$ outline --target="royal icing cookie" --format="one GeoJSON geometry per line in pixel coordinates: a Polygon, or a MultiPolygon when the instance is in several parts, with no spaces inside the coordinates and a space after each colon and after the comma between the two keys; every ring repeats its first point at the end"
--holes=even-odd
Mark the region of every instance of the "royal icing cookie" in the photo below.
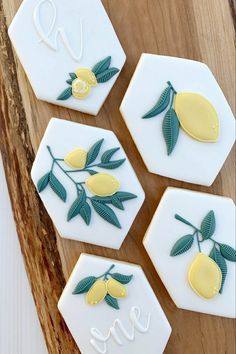
{"type": "Polygon", "coordinates": [[[119,249],[131,226],[144,200],[144,193],[133,169],[123,149],[115,135],[111,131],[53,118],[52,118],[47,128],[41,143],[32,168],[31,174],[33,181],[42,200],[57,229],[62,237],[73,239],[94,244],[119,249]]]}
{"type": "Polygon", "coordinates": [[[208,186],[212,184],[226,159],[235,140],[235,122],[234,117],[224,95],[210,70],[205,64],[195,61],[179,58],[147,54],[142,54],[132,79],[120,107],[120,111],[149,171],[161,175],[184,181],[208,186]]]}
{"type": "Polygon", "coordinates": [[[145,247],[158,273],[177,307],[189,310],[233,318],[235,317],[236,278],[235,221],[235,205],[231,199],[204,193],[175,188],[167,188],[156,211],[143,241],[145,247]]]}
{"type": "Polygon", "coordinates": [[[58,307],[70,331],[82,354],[159,354],[163,353],[171,332],[171,328],[161,307],[141,267],[137,265],[85,254],[82,254],[79,259],[70,277],[58,303],[58,307]]]}
{"type": "Polygon", "coordinates": [[[126,57],[104,8],[100,0],[92,0],[88,1],[80,0],[24,0],[19,9],[9,28],[9,35],[14,47],[23,66],[37,98],[48,102],[91,114],[96,115],[107,97],[125,62],[126,57]]]}

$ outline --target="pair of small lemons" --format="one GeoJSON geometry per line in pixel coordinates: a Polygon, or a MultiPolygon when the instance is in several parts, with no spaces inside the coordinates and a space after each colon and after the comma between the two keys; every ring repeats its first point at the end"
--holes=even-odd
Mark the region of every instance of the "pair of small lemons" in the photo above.
{"type": "MultiPolygon", "coordinates": [[[[89,191],[93,194],[101,197],[110,196],[114,194],[119,190],[120,186],[120,182],[113,176],[107,173],[96,173],[86,179],[85,184],[89,191]]],[[[83,149],[77,148],[65,156],[64,161],[68,166],[80,170],[85,168],[86,164],[87,156],[87,152],[83,149]]]]}
{"type": "Polygon", "coordinates": [[[114,298],[117,299],[121,298],[125,298],[127,295],[127,291],[124,285],[114,279],[110,278],[109,280],[102,280],[100,279],[95,282],[89,291],[86,296],[86,300],[88,304],[93,305],[95,305],[99,303],[104,300],[105,296],[108,294],[114,298]]]}
{"type": "Polygon", "coordinates": [[[90,94],[91,88],[96,86],[97,84],[97,80],[95,75],[90,69],[86,68],[78,68],[75,73],[77,77],[77,78],[73,80],[72,85],[72,94],[75,98],[79,99],[83,99],[87,97],[90,94]]]}
{"type": "Polygon", "coordinates": [[[211,103],[207,99],[201,95],[194,93],[181,92],[177,93],[175,97],[174,108],[179,120],[181,126],[184,131],[193,138],[199,141],[204,142],[217,142],[219,135],[219,122],[217,113],[215,109],[211,103]]]}
{"type": "Polygon", "coordinates": [[[200,252],[199,252],[194,259],[191,264],[188,273],[188,280],[190,285],[195,292],[201,297],[207,299],[211,299],[219,293],[221,287],[222,279],[222,274],[220,269],[216,262],[208,256],[200,252]]]}

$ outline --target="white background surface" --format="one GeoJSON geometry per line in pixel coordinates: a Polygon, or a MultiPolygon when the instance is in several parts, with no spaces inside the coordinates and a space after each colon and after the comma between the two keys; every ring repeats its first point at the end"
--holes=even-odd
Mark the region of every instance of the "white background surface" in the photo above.
{"type": "Polygon", "coordinates": [[[36,310],[24,266],[14,222],[3,168],[1,156],[0,157],[0,280],[1,278],[0,287],[0,354],[46,354],[47,350],[37,315],[36,310]]]}

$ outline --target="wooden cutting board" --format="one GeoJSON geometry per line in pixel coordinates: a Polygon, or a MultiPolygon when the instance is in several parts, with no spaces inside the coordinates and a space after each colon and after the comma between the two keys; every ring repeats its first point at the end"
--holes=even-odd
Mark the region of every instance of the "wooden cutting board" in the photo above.
{"type": "Polygon", "coordinates": [[[7,29],[22,0],[0,0],[0,143],[13,210],[25,263],[39,317],[45,337],[49,353],[75,354],[79,352],[57,309],[57,303],[67,279],[81,252],[91,253],[141,264],[173,328],[173,332],[165,351],[168,354],[214,354],[235,354],[234,339],[235,329],[233,320],[196,313],[177,309],[160,280],[142,244],[143,237],[166,186],[181,187],[223,195],[234,198],[235,190],[235,172],[233,151],[229,156],[215,182],[210,188],[187,184],[152,174],[147,171],[119,112],[119,106],[141,53],[145,52],[176,56],[203,61],[210,67],[223,90],[232,108],[235,109],[234,50],[233,1],[221,0],[103,0],[104,5],[109,15],[127,56],[127,61],[121,74],[98,116],[94,117],[41,102],[36,99],[20,63],[13,52],[7,33],[7,29]],[[146,194],[146,199],[121,249],[117,251],[63,239],[57,234],[51,221],[38,197],[30,178],[30,170],[39,144],[49,120],[53,116],[113,130],[123,145],[138,175],[146,194]]]}

